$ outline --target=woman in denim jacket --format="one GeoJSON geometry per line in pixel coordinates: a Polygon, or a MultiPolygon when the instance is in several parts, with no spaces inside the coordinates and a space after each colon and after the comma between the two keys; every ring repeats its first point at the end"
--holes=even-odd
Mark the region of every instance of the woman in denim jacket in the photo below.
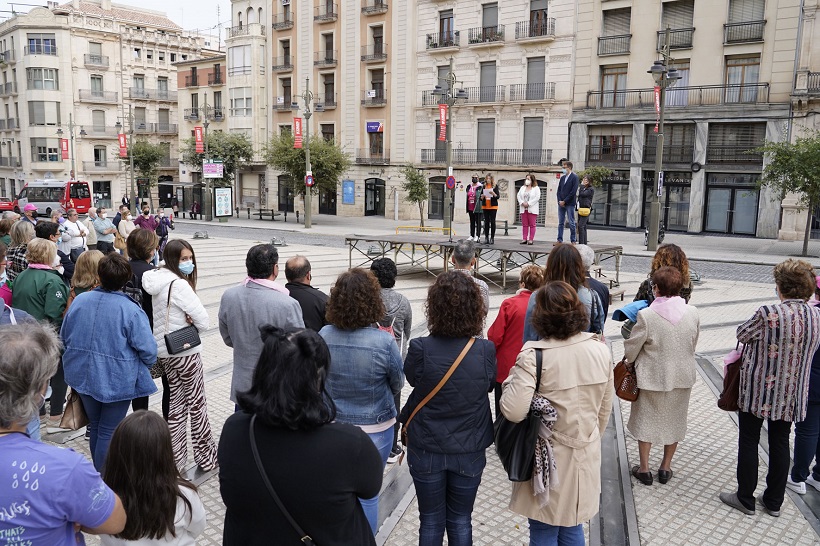
{"type": "MultiPolygon", "coordinates": [[[[326,383],[327,389],[337,408],[337,422],[359,426],[371,439],[379,451],[384,468],[393,443],[393,428],[397,414],[394,399],[403,386],[403,378],[401,354],[392,335],[379,329],[377,323],[385,314],[378,281],[371,272],[360,268],[354,268],[340,275],[331,291],[325,315],[329,323],[319,331],[329,348],[333,364],[330,368],[326,383]]],[[[375,535],[378,529],[378,496],[371,499],[359,499],[375,535]]]]}

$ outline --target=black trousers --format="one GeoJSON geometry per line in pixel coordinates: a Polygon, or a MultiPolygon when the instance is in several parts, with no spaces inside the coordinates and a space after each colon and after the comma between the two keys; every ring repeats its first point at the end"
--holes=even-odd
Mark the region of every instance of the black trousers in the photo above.
{"type": "MultiPolygon", "coordinates": [[[[167,422],[168,417],[170,402],[170,390],[167,377],[164,373],[161,377],[163,390],[162,395],[161,405],[163,417],[167,422]]],[[[149,398],[150,397],[146,396],[132,400],[132,408],[134,412],[141,409],[148,410],[149,398]]]]}
{"type": "Polygon", "coordinates": [[[52,391],[50,398],[50,411],[49,413],[51,417],[59,416],[63,413],[67,390],[67,385],[64,378],[64,375],[62,359],[59,359],[57,371],[50,381],[50,384],[52,391]]]}
{"type": "Polygon", "coordinates": [[[481,233],[482,213],[476,213],[468,212],[470,219],[470,236],[472,237],[479,236],[480,238],[481,233]]]}
{"type": "MultiPolygon", "coordinates": [[[[739,500],[746,508],[755,509],[754,493],[758,479],[758,447],[763,420],[750,413],[738,412],[739,426],[737,476],[738,487],[737,494],[739,500]]],[[[766,479],[767,486],[762,496],[763,501],[770,510],[780,510],[784,498],[790,462],[789,439],[792,423],[787,421],[776,421],[768,420],[769,468],[766,479]]]]}
{"type": "Polygon", "coordinates": [[[578,235],[578,244],[588,244],[587,237],[587,223],[590,216],[580,216],[579,214],[578,219],[577,227],[578,235]]]}
{"type": "Polygon", "coordinates": [[[484,234],[485,238],[494,239],[496,231],[496,223],[497,209],[484,209],[483,212],[485,226],[484,229],[484,234]]]}
{"type": "Polygon", "coordinates": [[[107,255],[108,254],[114,252],[115,250],[113,243],[104,241],[98,241],[97,244],[96,249],[107,255]]]}
{"type": "Polygon", "coordinates": [[[392,450],[396,451],[401,425],[398,420],[398,415],[401,410],[401,394],[400,392],[394,396],[394,401],[397,413],[396,422],[394,426],[394,438],[392,450]]]}

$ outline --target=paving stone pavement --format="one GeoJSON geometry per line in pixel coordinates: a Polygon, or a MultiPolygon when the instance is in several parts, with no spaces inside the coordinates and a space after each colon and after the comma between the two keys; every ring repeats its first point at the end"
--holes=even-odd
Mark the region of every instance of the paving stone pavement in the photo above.
{"type": "MultiPolygon", "coordinates": [[[[641,540],[642,544],[698,545],[703,544],[820,544],[819,540],[787,496],[781,518],[773,519],[761,513],[753,517],[744,516],[724,506],[717,498],[717,492],[733,487],[737,429],[728,415],[717,409],[714,396],[700,376],[691,400],[687,440],[681,444],[674,462],[676,475],[668,485],[648,487],[638,484],[633,486],[641,540]]],[[[270,240],[262,229],[259,240],[219,238],[189,239],[196,250],[199,270],[199,294],[211,317],[212,329],[203,336],[203,353],[209,414],[214,434],[218,438],[224,421],[234,411],[229,396],[232,351],[223,344],[216,328],[219,300],[223,291],[245,278],[244,259],[247,249],[258,242],[270,240]]],[[[700,307],[701,327],[698,350],[716,362],[735,345],[734,334],[737,325],[751,315],[758,306],[774,299],[773,284],[706,279],[695,287],[691,304],[700,307]]],[[[473,521],[475,543],[483,545],[519,545],[529,543],[526,519],[507,510],[511,488],[491,447],[487,454],[488,463],[477,498],[473,521]]],[[[280,248],[280,265],[289,257],[300,253],[308,255],[313,265],[315,285],[327,293],[338,274],[347,269],[347,250],[339,247],[293,245],[280,248]]],[[[198,544],[221,544],[224,509],[219,493],[218,477],[214,474],[201,485],[200,494],[208,512],[208,526],[198,544]]],[[[396,287],[410,299],[414,315],[414,335],[426,334],[423,307],[426,291],[433,278],[421,272],[399,276],[396,287]]],[[[418,511],[413,499],[385,542],[389,546],[417,544],[418,511]]],[[[627,271],[620,275],[628,302],[645,276],[645,272],[627,271]]],[[[618,323],[608,320],[605,332],[616,359],[623,352],[618,323]]],[[[486,325],[490,325],[506,296],[495,290],[491,297],[491,309],[486,325]]],[[[626,443],[630,465],[637,463],[636,442],[627,436],[626,443]]],[[[87,442],[79,438],[64,444],[89,456],[87,442]]],[[[159,413],[159,395],[151,398],[151,409],[159,413]]],[[[623,422],[628,420],[629,404],[622,404],[623,422]]],[[[603,272],[613,278],[612,264],[607,264],[603,272]]],[[[88,544],[98,544],[97,539],[89,537],[88,544]]],[[[405,400],[410,388],[406,386],[403,395],[405,400]]],[[[653,453],[653,464],[657,464],[658,455],[653,453]]],[[[765,474],[765,465],[761,465],[761,476],[765,474]]],[[[617,301],[611,310],[623,304],[617,301]]]]}

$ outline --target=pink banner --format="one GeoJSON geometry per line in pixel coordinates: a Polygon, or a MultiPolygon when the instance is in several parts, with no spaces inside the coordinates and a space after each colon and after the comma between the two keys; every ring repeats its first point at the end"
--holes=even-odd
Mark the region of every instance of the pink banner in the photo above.
{"type": "Polygon", "coordinates": [[[658,86],[654,86],[654,96],[656,113],[658,114],[656,124],[654,128],[654,132],[656,133],[659,131],[660,109],[660,92],[661,88],[658,86]]]}

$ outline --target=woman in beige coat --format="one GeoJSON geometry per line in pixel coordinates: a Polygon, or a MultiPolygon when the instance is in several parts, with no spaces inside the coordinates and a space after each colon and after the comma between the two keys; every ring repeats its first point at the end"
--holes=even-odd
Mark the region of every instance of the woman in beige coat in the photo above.
{"type": "Polygon", "coordinates": [[[630,337],[624,341],[625,356],[629,362],[634,362],[640,395],[633,404],[627,428],[638,441],[640,465],[633,466],[632,475],[645,485],[653,485],[653,476],[649,468],[649,456],[652,444],[664,444],[664,454],[658,472],[658,481],[664,485],[672,478],[671,461],[679,442],[684,439],[687,427],[687,413],[691,389],[696,381],[695,354],[699,331],[699,319],[697,310],[678,295],[683,285],[683,277],[678,269],[667,266],[659,269],[652,275],[651,282],[655,297],[649,307],[640,311],[630,337]]]}
{"type": "Polygon", "coordinates": [[[570,284],[554,280],[538,291],[532,323],[541,339],[524,345],[503,387],[500,411],[512,422],[521,422],[529,410],[536,383],[536,364],[535,351],[542,350],[542,371],[539,391],[558,411],[551,438],[556,465],[557,487],[548,491],[547,503],[540,507],[531,481],[513,484],[510,509],[529,518],[531,545],[560,544],[584,545],[583,524],[598,512],[600,492],[601,437],[611,413],[614,388],[611,356],[608,349],[595,334],[584,332],[589,321],[585,307],[570,284]]]}

